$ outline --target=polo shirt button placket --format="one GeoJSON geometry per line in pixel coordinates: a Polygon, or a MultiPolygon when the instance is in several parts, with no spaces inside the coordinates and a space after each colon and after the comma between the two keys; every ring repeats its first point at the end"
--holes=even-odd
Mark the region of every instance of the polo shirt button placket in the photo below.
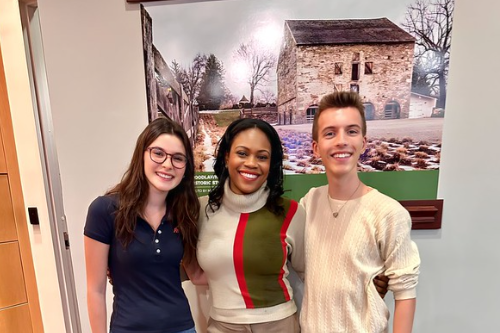
{"type": "MultiPolygon", "coordinates": [[[[157,235],[155,235],[154,243],[156,244],[155,249],[156,247],[156,255],[160,255],[161,253],[161,249],[159,247],[159,239],[157,235]]],[[[162,221],[157,231],[157,234],[160,235],[162,234],[162,230],[160,229],[159,228],[165,223],[162,221]]]]}
{"type": "MultiPolygon", "coordinates": [[[[156,251],[156,255],[160,255],[161,251],[161,249],[159,247],[159,240],[158,236],[162,234],[162,230],[160,229],[158,229],[157,232],[158,235],[157,235],[155,235],[155,239],[154,240],[156,251]]],[[[162,222],[161,224],[163,224],[162,222]]]]}

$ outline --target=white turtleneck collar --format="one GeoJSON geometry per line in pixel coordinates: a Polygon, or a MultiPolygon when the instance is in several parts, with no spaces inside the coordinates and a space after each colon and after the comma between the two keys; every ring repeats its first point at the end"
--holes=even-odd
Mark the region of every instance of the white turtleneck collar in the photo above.
{"type": "Polygon", "coordinates": [[[228,179],[224,185],[224,194],[222,204],[228,209],[241,213],[250,213],[262,208],[265,204],[269,195],[269,189],[266,188],[267,180],[256,192],[249,194],[243,195],[235,194],[230,188],[228,179]]]}

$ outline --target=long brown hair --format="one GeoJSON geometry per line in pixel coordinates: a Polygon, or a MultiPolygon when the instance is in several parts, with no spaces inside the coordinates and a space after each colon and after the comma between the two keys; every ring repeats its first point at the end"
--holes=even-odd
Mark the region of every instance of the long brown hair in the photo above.
{"type": "Polygon", "coordinates": [[[176,136],[183,143],[186,153],[187,160],[184,176],[179,185],[169,191],[165,202],[169,208],[169,218],[179,230],[182,236],[184,248],[184,258],[188,263],[194,258],[198,236],[197,224],[200,205],[195,191],[194,180],[194,164],[193,151],[187,134],[179,124],[167,118],[158,118],[150,123],[138,137],[133,155],[130,164],[121,181],[105,194],[110,195],[117,195],[119,199],[119,205],[115,217],[115,229],[117,239],[126,247],[133,240],[137,217],[142,216],[149,195],[149,185],[144,170],[144,153],[148,146],[162,134],[168,134],[176,136]]]}

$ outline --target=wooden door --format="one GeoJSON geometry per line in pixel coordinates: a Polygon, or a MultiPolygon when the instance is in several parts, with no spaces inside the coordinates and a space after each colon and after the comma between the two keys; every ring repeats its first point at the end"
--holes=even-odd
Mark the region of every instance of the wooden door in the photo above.
{"type": "Polygon", "coordinates": [[[12,124],[1,50],[0,46],[0,332],[25,333],[43,333],[43,328],[32,256],[26,214],[22,192],[12,124]]]}

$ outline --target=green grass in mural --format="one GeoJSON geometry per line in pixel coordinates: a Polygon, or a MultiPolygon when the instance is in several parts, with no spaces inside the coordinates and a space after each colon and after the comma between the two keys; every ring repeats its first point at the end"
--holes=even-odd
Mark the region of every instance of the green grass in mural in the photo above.
{"type": "Polygon", "coordinates": [[[225,127],[227,126],[235,120],[239,119],[240,115],[240,111],[224,111],[217,113],[213,114],[213,116],[216,122],[217,126],[221,127],[225,127]]]}
{"type": "MultiPolygon", "coordinates": [[[[437,190],[439,174],[439,170],[429,170],[425,171],[364,172],[358,174],[364,183],[397,200],[431,200],[437,198],[437,190]]],[[[327,181],[325,173],[316,175],[286,175],[284,180],[285,196],[293,199],[298,200],[306,194],[310,188],[325,185],[327,181]]],[[[196,178],[196,184],[198,195],[206,195],[216,181],[212,173],[197,173],[196,178]]]]}
{"type": "MultiPolygon", "coordinates": [[[[439,170],[425,170],[427,171],[373,172],[363,172],[358,174],[364,183],[397,200],[429,200],[437,198],[437,190],[439,170]]],[[[327,184],[326,174],[320,174],[316,175],[286,175],[284,187],[286,191],[285,195],[293,199],[297,200],[304,196],[310,188],[321,186],[327,184]]]]}

